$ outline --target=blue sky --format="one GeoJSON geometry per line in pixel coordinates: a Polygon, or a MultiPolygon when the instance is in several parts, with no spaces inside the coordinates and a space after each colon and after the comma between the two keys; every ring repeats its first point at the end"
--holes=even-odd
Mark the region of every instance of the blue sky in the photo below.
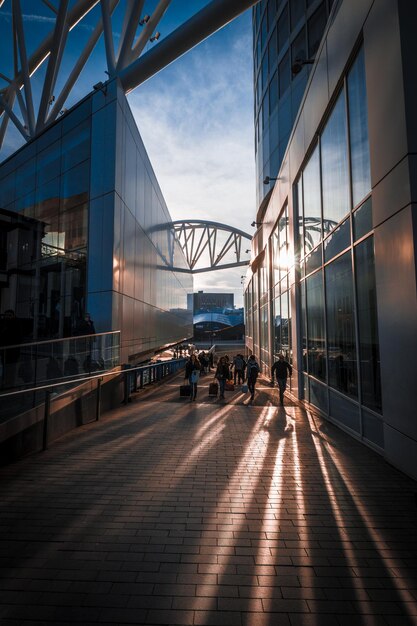
{"type": "MultiPolygon", "coordinates": [[[[133,91],[128,98],[164,196],[173,219],[209,219],[230,224],[251,233],[250,224],[255,214],[255,179],[253,121],[251,12],[248,11],[133,91]]],[[[29,55],[52,27],[54,18],[49,8],[38,0],[21,0],[29,55]]],[[[245,267],[196,275],[195,289],[235,292],[236,305],[242,304],[240,276],[245,273],[245,267]]],[[[106,79],[104,45],[100,41],[67,103],[67,107],[89,92],[95,82],[106,79]]],[[[96,7],[70,34],[57,87],[63,83],[84,41],[89,37],[100,8],[96,7]]],[[[208,2],[204,0],[173,0],[157,28],[163,38],[208,2]]],[[[11,75],[11,1],[5,0],[0,12],[0,72],[11,75]]],[[[121,28],[124,0],[113,15],[113,29],[116,43],[121,28]]],[[[12,152],[20,139],[16,132],[10,131],[1,157],[12,152]]],[[[158,0],[146,0],[144,13],[152,14],[158,0]]],[[[42,77],[42,71],[34,82],[34,92],[42,77]]],[[[147,43],[147,49],[156,44],[147,43]]]]}

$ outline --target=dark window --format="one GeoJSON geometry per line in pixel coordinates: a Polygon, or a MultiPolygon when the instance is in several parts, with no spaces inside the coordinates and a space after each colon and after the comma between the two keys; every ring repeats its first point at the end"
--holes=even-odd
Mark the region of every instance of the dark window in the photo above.
{"type": "Polygon", "coordinates": [[[353,286],[351,253],[347,252],[325,268],[326,292],[326,305],[329,385],[347,395],[357,397],[358,392],[357,379],[356,345],[354,315],[353,286]]]}
{"type": "Polygon", "coordinates": [[[278,37],[278,55],[287,41],[288,41],[289,33],[288,5],[286,6],[281,15],[278,21],[277,29],[278,37]]]}
{"type": "Polygon", "coordinates": [[[269,61],[269,66],[271,69],[276,62],[278,52],[277,49],[277,31],[275,26],[268,45],[269,61]]]}
{"type": "Polygon", "coordinates": [[[276,1],[274,0],[268,0],[267,10],[268,16],[268,29],[271,30],[272,26],[273,26],[276,15],[276,1]]]}
{"type": "Polygon", "coordinates": [[[267,17],[266,13],[265,13],[262,19],[261,26],[261,44],[262,48],[263,48],[266,42],[267,36],[267,17]]]}
{"type": "Polygon", "coordinates": [[[325,262],[330,260],[349,247],[351,242],[350,231],[350,217],[330,234],[324,242],[324,254],[325,262]]]}
{"type": "Polygon", "coordinates": [[[269,70],[268,63],[268,51],[266,51],[262,60],[262,90],[263,88],[264,90],[268,83],[268,74],[269,70]]]}
{"type": "Polygon", "coordinates": [[[278,71],[279,81],[279,96],[282,97],[285,92],[290,84],[290,59],[289,52],[287,52],[279,65],[278,71]]]}
{"type": "Polygon", "coordinates": [[[323,1],[322,3],[312,16],[308,21],[308,48],[309,58],[313,58],[319,46],[324,30],[327,21],[325,4],[323,1]]]}
{"type": "Polygon", "coordinates": [[[362,404],[380,413],[382,408],[381,397],[380,363],[378,330],[374,259],[373,237],[369,237],[355,248],[357,300],[359,335],[359,351],[361,378],[362,404]]]}
{"type": "Polygon", "coordinates": [[[292,31],[295,27],[304,14],[305,8],[305,0],[290,0],[291,28],[292,31]]]}
{"type": "Polygon", "coordinates": [[[272,114],[278,103],[278,73],[276,70],[275,72],[270,83],[269,90],[269,102],[270,114],[272,114]]]}
{"type": "Polygon", "coordinates": [[[306,296],[308,351],[308,365],[309,373],[324,381],[326,377],[325,340],[324,315],[324,297],[323,290],[322,269],[310,277],[306,279],[306,296]]]}
{"type": "Polygon", "coordinates": [[[353,213],[353,223],[354,239],[355,241],[361,238],[370,232],[373,228],[372,223],[372,201],[370,197],[353,213]]]}
{"type": "Polygon", "coordinates": [[[267,125],[268,123],[269,113],[269,98],[268,91],[267,91],[264,98],[262,105],[262,126],[263,130],[267,125]]]}
{"type": "Polygon", "coordinates": [[[305,30],[304,26],[293,42],[291,47],[292,63],[294,63],[297,59],[302,60],[306,60],[306,47],[305,30]]]}

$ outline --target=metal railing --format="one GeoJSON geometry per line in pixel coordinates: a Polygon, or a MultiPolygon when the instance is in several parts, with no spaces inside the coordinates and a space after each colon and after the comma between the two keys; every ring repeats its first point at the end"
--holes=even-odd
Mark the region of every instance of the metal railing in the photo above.
{"type": "MultiPolygon", "coordinates": [[[[36,387],[21,389],[0,393],[0,401],[3,407],[7,400],[12,407],[20,404],[16,401],[23,396],[35,398],[31,402],[33,407],[44,404],[43,425],[43,451],[48,448],[48,429],[52,403],[61,387],[64,391],[77,385],[96,380],[97,384],[95,391],[96,397],[94,420],[98,421],[101,414],[101,401],[102,383],[106,377],[121,377],[123,381],[123,402],[126,404],[131,401],[131,394],[157,382],[185,367],[187,358],[180,358],[158,363],[151,363],[133,367],[129,366],[121,366],[125,369],[108,371],[102,371],[79,377],[74,377],[48,383],[36,387]]],[[[9,414],[9,418],[14,416],[9,414]]]]}

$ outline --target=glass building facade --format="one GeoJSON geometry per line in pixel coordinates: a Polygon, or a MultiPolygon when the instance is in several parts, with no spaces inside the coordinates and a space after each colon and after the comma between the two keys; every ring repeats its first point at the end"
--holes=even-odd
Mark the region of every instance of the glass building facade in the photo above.
{"type": "MultiPolygon", "coordinates": [[[[337,0],[316,51],[316,58],[278,171],[279,180],[258,213],[261,223],[252,242],[252,257],[245,288],[247,349],[259,357],[264,375],[268,377],[279,352],[293,364],[291,391],[298,399],[385,456],[394,465],[417,478],[417,435],[415,378],[417,371],[414,354],[417,347],[416,233],[412,191],[417,183],[412,146],[417,145],[417,131],[411,111],[417,100],[408,80],[416,69],[416,57],[410,54],[404,67],[403,49],[416,47],[409,23],[417,17],[416,10],[393,1],[389,7],[366,1],[354,8],[348,0],[337,0]],[[380,79],[380,63],[385,59],[390,81],[380,79]],[[405,103],[402,109],[395,108],[398,101],[405,103]]],[[[255,61],[264,48],[257,41],[259,31],[266,39],[274,12],[265,1],[254,12],[255,36],[255,61]]],[[[283,10],[295,14],[294,25],[303,19],[313,2],[277,2],[278,18],[283,10]]],[[[269,115],[266,133],[274,132],[275,120],[269,115]]]]}
{"type": "Polygon", "coordinates": [[[139,360],[145,354],[192,336],[192,315],[187,309],[187,293],[192,292],[192,282],[183,253],[169,226],[171,219],[126,99],[114,80],[104,93],[100,91],[87,97],[35,140],[21,149],[0,166],[0,235],[2,243],[0,274],[0,314],[11,308],[19,320],[20,342],[76,336],[87,311],[94,321],[96,332],[122,330],[122,362],[139,360]]]}
{"type": "Polygon", "coordinates": [[[309,64],[300,67],[299,73],[294,73],[292,69],[296,60],[313,60],[319,45],[334,0],[262,0],[253,8],[254,60],[254,104],[256,169],[257,175],[257,201],[258,207],[273,184],[264,185],[263,181],[266,176],[276,177],[282,161],[307,82],[309,64]]]}

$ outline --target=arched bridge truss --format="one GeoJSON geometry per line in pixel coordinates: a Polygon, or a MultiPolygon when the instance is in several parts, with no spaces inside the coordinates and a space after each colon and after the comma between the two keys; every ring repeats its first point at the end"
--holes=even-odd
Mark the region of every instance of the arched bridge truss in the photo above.
{"type": "Polygon", "coordinates": [[[248,265],[250,260],[250,247],[251,235],[233,227],[213,221],[193,220],[184,220],[162,225],[152,229],[151,237],[155,239],[158,251],[166,266],[177,271],[195,274],[216,270],[225,269],[248,265]],[[187,262],[188,268],[175,267],[175,240],[179,243],[184,253],[187,262]],[[155,235],[161,231],[166,233],[167,241],[162,241],[155,235]]]}
{"type": "MultiPolygon", "coordinates": [[[[129,92],[260,0],[212,0],[192,17],[163,39],[156,30],[159,23],[172,0],[159,0],[150,16],[145,13],[146,5],[145,0],[126,0],[120,5],[124,7],[124,16],[118,47],[114,45],[112,19],[119,0],[60,0],[40,0],[31,3],[31,12],[36,11],[36,5],[45,5],[49,9],[54,26],[34,52],[30,54],[27,48],[24,25],[25,17],[22,12],[20,0],[0,0],[0,11],[11,13],[12,49],[3,58],[6,64],[0,61],[0,150],[3,143],[9,121],[11,121],[26,141],[36,136],[65,111],[64,106],[85,65],[102,35],[104,39],[108,79],[118,78],[125,92],[129,92]],[[98,3],[100,7],[96,23],[67,76],[62,79],[59,75],[67,43],[70,49],[71,32],[98,3]],[[41,68],[37,81],[41,83],[39,97],[35,98],[32,77],[41,68]],[[156,44],[148,51],[142,54],[149,41],[156,44]]],[[[99,82],[93,87],[102,89],[104,85],[99,82]]],[[[74,45],[70,51],[74,55],[74,45]]]]}

